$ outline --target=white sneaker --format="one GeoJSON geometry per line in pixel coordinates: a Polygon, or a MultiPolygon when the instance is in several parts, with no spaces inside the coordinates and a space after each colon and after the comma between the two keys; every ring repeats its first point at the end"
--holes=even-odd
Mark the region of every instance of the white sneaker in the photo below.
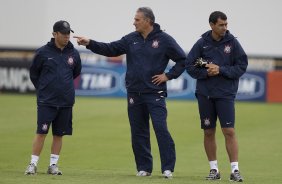
{"type": "Polygon", "coordinates": [[[168,179],[172,179],[173,176],[171,171],[169,170],[165,170],[163,173],[164,178],[168,179]]]}
{"type": "Polygon", "coordinates": [[[37,172],[37,167],[35,166],[36,165],[32,163],[28,165],[25,172],[25,175],[35,175],[37,172]]]}
{"type": "Polygon", "coordinates": [[[147,176],[151,176],[151,173],[150,173],[146,171],[140,171],[135,175],[138,176],[142,177],[147,176]]]}
{"type": "Polygon", "coordinates": [[[47,174],[58,175],[62,175],[62,172],[61,172],[56,164],[52,164],[52,165],[48,167],[47,174]]]}

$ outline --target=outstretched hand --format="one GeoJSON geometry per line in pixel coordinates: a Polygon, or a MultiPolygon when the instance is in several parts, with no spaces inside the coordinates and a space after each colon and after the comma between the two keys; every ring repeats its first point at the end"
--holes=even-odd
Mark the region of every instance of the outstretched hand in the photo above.
{"type": "Polygon", "coordinates": [[[85,37],[79,36],[74,36],[72,37],[77,39],[77,41],[78,45],[82,45],[86,46],[89,45],[90,41],[91,40],[85,37]]]}

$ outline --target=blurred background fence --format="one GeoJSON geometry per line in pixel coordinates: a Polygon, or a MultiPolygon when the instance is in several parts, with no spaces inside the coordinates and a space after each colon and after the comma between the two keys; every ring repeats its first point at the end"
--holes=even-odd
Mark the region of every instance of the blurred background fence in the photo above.
{"type": "MultiPolygon", "coordinates": [[[[126,69],[125,60],[125,56],[115,57],[106,57],[97,55],[85,50],[80,51],[83,66],[82,73],[75,81],[76,95],[81,96],[121,97],[126,97],[126,90],[124,84],[124,80],[126,69]]],[[[240,78],[237,100],[248,101],[282,102],[282,58],[261,56],[249,55],[249,64],[247,72],[240,78]]],[[[19,93],[34,93],[35,90],[29,78],[29,70],[35,50],[33,49],[0,48],[0,92],[19,93]]],[[[185,71],[179,78],[168,82],[168,97],[174,99],[194,100],[195,82],[185,71]]],[[[167,68],[169,69],[171,65],[167,68]]]]}

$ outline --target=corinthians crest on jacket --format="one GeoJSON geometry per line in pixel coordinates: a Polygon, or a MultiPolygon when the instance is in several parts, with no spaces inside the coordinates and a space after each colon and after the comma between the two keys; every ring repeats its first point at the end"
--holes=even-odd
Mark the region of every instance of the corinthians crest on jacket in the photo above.
{"type": "Polygon", "coordinates": [[[224,53],[229,54],[231,51],[231,45],[225,45],[224,52],[224,53]]]}
{"type": "Polygon", "coordinates": [[[71,67],[74,63],[74,61],[73,57],[69,57],[67,62],[71,67]]]}
{"type": "Polygon", "coordinates": [[[153,40],[152,47],[154,48],[158,48],[159,46],[159,41],[157,40],[153,40]]]}

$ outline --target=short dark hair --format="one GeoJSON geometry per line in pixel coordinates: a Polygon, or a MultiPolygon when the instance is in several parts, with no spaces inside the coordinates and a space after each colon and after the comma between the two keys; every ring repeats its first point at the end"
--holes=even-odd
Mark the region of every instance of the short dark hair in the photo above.
{"type": "Polygon", "coordinates": [[[209,23],[211,23],[215,24],[217,22],[218,18],[222,19],[223,20],[227,20],[227,18],[226,14],[222,13],[224,12],[217,11],[215,11],[211,13],[209,17],[209,23]]]}
{"type": "Polygon", "coordinates": [[[147,7],[141,7],[137,9],[137,12],[141,12],[143,13],[145,18],[149,19],[152,25],[155,23],[155,17],[153,12],[151,8],[147,7]]]}

